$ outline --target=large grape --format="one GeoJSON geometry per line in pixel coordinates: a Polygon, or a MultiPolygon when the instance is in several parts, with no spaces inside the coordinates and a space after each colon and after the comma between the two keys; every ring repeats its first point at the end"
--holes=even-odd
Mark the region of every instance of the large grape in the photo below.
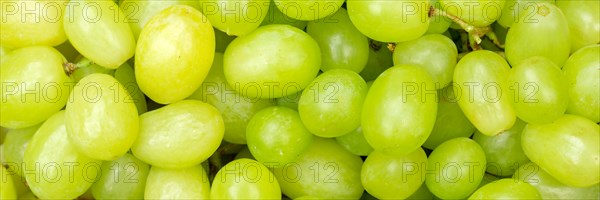
{"type": "Polygon", "coordinates": [[[336,137],[336,141],[347,150],[356,155],[362,156],[366,156],[368,155],[374,150],[365,138],[361,127],[358,128],[348,133],[338,137],[336,137]]]}
{"type": "Polygon", "coordinates": [[[215,176],[212,185],[210,197],[213,199],[277,199],[281,198],[281,190],[277,180],[274,177],[271,171],[265,166],[259,162],[250,159],[242,158],[233,161],[224,166],[219,171],[215,176]]]}
{"type": "Polygon", "coordinates": [[[152,167],[147,177],[145,190],[144,199],[209,199],[210,195],[210,183],[207,175],[202,166],[197,165],[186,168],[178,169],[166,169],[158,167],[152,167]]]}
{"type": "Polygon", "coordinates": [[[589,120],[579,116],[567,114],[553,122],[548,124],[528,124],[523,131],[521,139],[523,150],[529,159],[535,163],[563,184],[576,187],[585,187],[600,183],[600,159],[600,126],[589,120]]]}
{"type": "Polygon", "coordinates": [[[129,64],[125,63],[120,67],[114,71],[114,76],[123,87],[124,87],[131,98],[130,102],[134,103],[137,109],[137,113],[140,114],[147,112],[147,105],[146,100],[144,95],[140,89],[136,81],[134,70],[129,64]]]}
{"type": "Polygon", "coordinates": [[[540,194],[542,199],[596,199],[600,198],[600,184],[596,184],[588,187],[576,187],[568,186],[560,182],[553,177],[534,163],[530,162],[519,167],[517,171],[513,174],[513,179],[525,182],[530,184],[537,189],[540,194]]]}
{"type": "Polygon", "coordinates": [[[3,166],[0,166],[1,170],[2,179],[0,182],[2,185],[2,187],[0,187],[0,199],[17,199],[17,194],[12,178],[9,174],[8,170],[3,166]]]}
{"type": "Polygon", "coordinates": [[[506,178],[496,181],[492,182],[480,188],[472,194],[469,198],[469,200],[482,199],[541,199],[540,193],[538,192],[536,188],[527,183],[521,181],[517,181],[511,178],[506,178]]]}
{"type": "Polygon", "coordinates": [[[442,9],[448,13],[457,17],[463,20],[467,23],[473,25],[477,27],[482,27],[490,25],[500,17],[506,2],[506,0],[438,0],[441,4],[442,9]]]}
{"type": "Polygon", "coordinates": [[[305,88],[314,78],[319,70],[321,63],[321,55],[318,44],[306,33],[294,27],[287,25],[268,25],[260,27],[248,35],[238,37],[232,41],[226,50],[224,56],[224,72],[228,83],[239,93],[251,99],[264,98],[262,99],[277,98],[295,93],[305,88]]]}
{"type": "Polygon", "coordinates": [[[144,27],[152,18],[163,10],[168,8],[174,5],[187,5],[195,8],[200,10],[197,0],[169,0],[165,1],[147,0],[119,0],[119,7],[122,11],[125,16],[127,22],[131,28],[132,32],[136,39],[138,38],[141,32],[144,27]]]}
{"type": "Polygon", "coordinates": [[[125,16],[118,6],[114,1],[96,0],[82,0],[78,1],[70,1],[67,5],[69,9],[66,10],[64,17],[64,30],[71,44],[83,55],[101,66],[113,69],[117,68],[134,55],[136,42],[130,27],[126,22],[125,16]]]}
{"type": "Polygon", "coordinates": [[[99,178],[91,187],[92,194],[97,199],[142,199],[144,196],[144,190],[146,185],[146,181],[150,168],[148,164],[144,163],[132,155],[128,153],[115,160],[104,162],[101,167],[102,173],[99,178]]]}
{"type": "Polygon", "coordinates": [[[2,33],[0,36],[0,42],[4,46],[8,46],[14,48],[39,45],[56,46],[67,40],[63,26],[63,17],[66,10],[66,6],[67,0],[7,0],[2,2],[0,10],[2,33]]]}
{"type": "Polygon", "coordinates": [[[544,2],[554,3],[555,0],[507,0],[501,14],[497,21],[500,25],[507,28],[512,26],[514,22],[519,20],[519,15],[530,15],[536,12],[535,6],[537,2],[546,1],[544,2]]]}
{"type": "Polygon", "coordinates": [[[148,22],[140,34],[135,57],[135,76],[140,88],[146,95],[157,103],[166,104],[181,100],[192,94],[201,84],[208,73],[214,57],[215,45],[214,31],[211,25],[202,13],[192,7],[183,5],[176,5],[163,10],[148,22]]]}
{"type": "Polygon", "coordinates": [[[20,129],[12,129],[7,132],[2,144],[3,144],[4,151],[2,152],[5,160],[2,160],[3,163],[9,170],[22,177],[24,177],[24,173],[21,169],[26,148],[30,141],[32,137],[39,128],[41,124],[40,124],[29,127],[20,129]]]}
{"type": "Polygon", "coordinates": [[[27,47],[11,51],[7,56],[6,60],[3,60],[0,69],[0,81],[2,85],[1,98],[0,104],[2,108],[0,111],[0,125],[12,129],[23,128],[39,124],[64,107],[68,100],[69,94],[74,84],[71,80],[65,73],[62,66],[66,59],[54,48],[42,46],[36,46],[34,47],[27,47]]]}
{"type": "Polygon", "coordinates": [[[267,14],[271,0],[238,0],[234,1],[222,0],[200,0],[199,5],[203,14],[204,14],[214,27],[224,32],[229,35],[234,35],[238,36],[245,35],[255,30],[261,23],[267,14]]]}
{"type": "Polygon", "coordinates": [[[429,23],[429,19],[428,15],[430,7],[430,1],[412,0],[400,0],[396,1],[380,0],[367,1],[363,0],[348,0],[347,5],[349,17],[358,30],[368,37],[383,42],[402,42],[415,39],[424,34],[428,29],[429,23]]]}
{"type": "Polygon", "coordinates": [[[437,109],[437,91],[431,78],[427,71],[421,67],[413,65],[397,65],[387,70],[378,77],[371,87],[365,99],[361,118],[364,135],[371,146],[376,150],[387,151],[391,151],[403,154],[409,153],[420,147],[428,137],[432,130],[435,122],[437,109]]]}
{"type": "Polygon", "coordinates": [[[487,136],[478,132],[474,133],[473,140],[475,141],[481,146],[486,155],[487,164],[486,171],[491,174],[503,177],[511,176],[519,166],[523,165],[529,162],[529,160],[523,151],[521,144],[521,134],[526,124],[518,118],[512,128],[495,136],[487,136]]]}
{"type": "Polygon", "coordinates": [[[529,6],[530,12],[520,13],[518,20],[513,23],[507,34],[505,45],[505,52],[508,60],[512,66],[517,65],[526,59],[535,56],[541,56],[550,60],[558,66],[562,66],[569,56],[570,48],[570,41],[569,28],[565,17],[558,7],[550,3],[544,2],[532,2],[529,6]]]}
{"type": "Polygon", "coordinates": [[[485,50],[480,50],[469,53],[458,62],[454,72],[454,81],[453,88],[458,100],[458,104],[463,111],[465,115],[480,132],[486,135],[492,136],[500,133],[512,127],[516,119],[516,115],[514,111],[508,92],[508,79],[510,68],[505,59],[493,52],[485,50]]]}
{"type": "Polygon", "coordinates": [[[140,130],[138,139],[135,141],[131,149],[134,155],[141,160],[153,166],[164,168],[185,168],[197,165],[208,158],[218,147],[223,137],[224,131],[224,127],[223,120],[219,111],[209,104],[194,100],[183,100],[149,112],[144,113],[140,117],[140,130]]]}
{"type": "Polygon", "coordinates": [[[311,21],[321,19],[333,14],[341,7],[345,0],[275,0],[273,2],[282,13],[291,18],[306,21],[311,21]]]}
{"type": "Polygon", "coordinates": [[[571,47],[571,53],[572,53],[588,45],[600,43],[600,1],[580,0],[557,0],[556,4],[564,14],[569,26],[571,47]]]}
{"type": "Polygon", "coordinates": [[[599,68],[600,58],[600,45],[592,45],[581,49],[570,56],[563,68],[569,92],[569,104],[567,108],[567,113],[579,115],[587,118],[597,123],[600,122],[600,72],[599,68]]]}
{"type": "Polygon", "coordinates": [[[308,21],[299,20],[294,18],[292,18],[286,15],[277,7],[276,3],[272,0],[271,0],[268,10],[267,14],[263,20],[260,26],[264,25],[273,24],[285,24],[290,25],[303,30],[307,25],[308,21]]]}

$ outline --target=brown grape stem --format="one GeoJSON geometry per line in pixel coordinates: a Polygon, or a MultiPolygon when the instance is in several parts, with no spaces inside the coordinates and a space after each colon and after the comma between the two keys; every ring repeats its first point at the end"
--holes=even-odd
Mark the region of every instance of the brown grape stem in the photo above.
{"type": "Polygon", "coordinates": [[[78,69],[78,66],[76,64],[69,62],[67,62],[63,64],[64,70],[67,75],[68,76],[69,76],[74,73],[74,71],[78,69]]]}
{"type": "MultiPolygon", "coordinates": [[[[433,16],[435,15],[442,16],[446,17],[459,25],[466,31],[468,32],[470,37],[473,39],[476,44],[480,44],[483,40],[481,38],[492,31],[491,27],[487,26],[483,27],[477,27],[470,24],[469,24],[463,20],[458,17],[448,13],[440,9],[434,8],[436,7],[431,6],[430,9],[429,16],[433,16]]],[[[472,44],[472,47],[476,47],[479,45],[475,46],[476,45],[472,44]]]]}
{"type": "Polygon", "coordinates": [[[393,53],[395,49],[396,45],[395,43],[388,43],[387,46],[388,50],[393,53]]]}

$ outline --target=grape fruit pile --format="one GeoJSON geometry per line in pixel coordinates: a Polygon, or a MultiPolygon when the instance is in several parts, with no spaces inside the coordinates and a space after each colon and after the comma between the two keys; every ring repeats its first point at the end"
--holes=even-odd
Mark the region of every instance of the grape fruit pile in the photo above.
{"type": "Polygon", "coordinates": [[[0,136],[2,169],[0,199],[395,199],[600,199],[600,1],[594,0],[1,0],[0,5],[0,136]]]}

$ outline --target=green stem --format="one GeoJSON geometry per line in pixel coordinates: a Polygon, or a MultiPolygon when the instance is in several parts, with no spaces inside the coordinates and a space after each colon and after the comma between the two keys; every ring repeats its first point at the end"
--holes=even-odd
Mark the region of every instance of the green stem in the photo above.
{"type": "Polygon", "coordinates": [[[440,9],[434,8],[436,7],[431,6],[430,11],[430,16],[434,16],[435,15],[447,17],[447,18],[460,25],[464,30],[468,32],[470,37],[478,44],[481,43],[482,39],[480,39],[492,30],[489,26],[483,27],[476,27],[466,22],[458,17],[448,13],[440,9]]]}

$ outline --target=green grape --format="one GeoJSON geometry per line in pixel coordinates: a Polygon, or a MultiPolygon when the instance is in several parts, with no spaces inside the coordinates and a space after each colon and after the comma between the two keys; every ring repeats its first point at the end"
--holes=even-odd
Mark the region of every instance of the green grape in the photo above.
{"type": "Polygon", "coordinates": [[[280,185],[283,193],[288,197],[293,199],[298,197],[310,195],[326,199],[358,199],[362,194],[364,190],[361,181],[361,172],[362,161],[360,157],[354,155],[346,150],[332,139],[327,139],[315,137],[313,143],[294,162],[286,163],[276,163],[272,170],[280,185]]]}
{"type": "Polygon", "coordinates": [[[277,7],[276,3],[271,0],[267,13],[261,24],[261,26],[265,25],[274,24],[285,24],[290,25],[303,30],[307,25],[308,21],[304,21],[296,19],[289,17],[283,13],[277,7]]]}
{"type": "Polygon", "coordinates": [[[473,140],[475,141],[481,146],[486,155],[487,165],[486,172],[502,177],[511,176],[519,166],[523,165],[529,162],[529,160],[523,151],[521,145],[521,134],[526,124],[518,118],[512,128],[495,136],[487,136],[478,132],[474,133],[473,140]]]}
{"type": "Polygon", "coordinates": [[[520,13],[518,20],[513,23],[506,36],[505,49],[506,57],[511,65],[515,66],[527,58],[535,56],[542,56],[552,61],[558,66],[562,66],[569,56],[570,48],[570,44],[569,29],[567,21],[565,17],[558,7],[550,3],[544,2],[533,2],[527,6],[530,12],[520,13]]]}
{"type": "Polygon", "coordinates": [[[600,43],[600,1],[578,0],[558,0],[556,4],[564,14],[569,26],[571,47],[571,54],[582,48],[588,45],[600,43]]]}
{"type": "Polygon", "coordinates": [[[513,175],[513,179],[525,182],[530,184],[538,190],[540,194],[542,199],[596,199],[600,198],[600,184],[596,184],[588,187],[574,187],[565,185],[561,183],[534,163],[531,162],[521,166],[513,175]]]}
{"type": "Polygon", "coordinates": [[[486,164],[486,159],[485,154],[481,147],[474,141],[468,138],[461,137],[452,139],[445,142],[438,146],[429,156],[427,166],[428,173],[425,182],[429,190],[436,196],[443,199],[461,199],[467,197],[476,190],[484,176],[486,164]]]}
{"type": "Polygon", "coordinates": [[[129,25],[135,38],[138,39],[139,35],[146,24],[156,15],[167,8],[174,5],[185,5],[193,7],[200,11],[198,1],[194,0],[169,0],[165,1],[145,0],[119,0],[119,7],[122,11],[124,15],[126,20],[125,20],[129,25]]]}
{"type": "Polygon", "coordinates": [[[397,43],[393,53],[393,59],[394,65],[407,64],[414,64],[424,68],[428,71],[437,87],[440,88],[446,87],[452,80],[454,70],[457,60],[458,51],[456,46],[452,40],[440,34],[428,34],[417,39],[405,42],[397,43]]]}
{"type": "Polygon", "coordinates": [[[236,37],[234,36],[230,36],[223,32],[218,30],[219,29],[214,29],[215,37],[215,51],[220,53],[224,53],[227,47],[236,37]]]}
{"type": "Polygon", "coordinates": [[[298,105],[302,92],[303,91],[299,91],[299,92],[281,97],[276,99],[276,104],[279,106],[287,107],[296,110],[298,110],[298,105]]]}
{"type": "Polygon", "coordinates": [[[510,178],[506,178],[487,184],[480,188],[471,195],[468,199],[541,199],[540,193],[538,192],[536,188],[527,183],[519,181],[510,178]]]}
{"type": "Polygon", "coordinates": [[[61,44],[55,47],[66,59],[68,61],[73,61],[77,60],[78,57],[80,57],[80,53],[75,49],[69,41],[66,41],[61,44]]]}
{"type": "Polygon", "coordinates": [[[208,158],[216,151],[223,137],[224,131],[224,125],[223,120],[219,111],[209,104],[194,100],[183,100],[140,115],[140,127],[139,136],[131,148],[134,155],[141,160],[153,166],[164,168],[183,168],[197,165],[208,158]]]}
{"type": "Polygon", "coordinates": [[[114,76],[119,82],[127,91],[133,103],[135,104],[138,114],[144,114],[147,110],[147,105],[146,100],[144,95],[139,88],[136,82],[135,73],[133,68],[129,64],[125,63],[114,72],[114,76]]]}
{"type": "Polygon", "coordinates": [[[298,104],[298,110],[303,123],[310,132],[321,137],[337,137],[345,134],[359,127],[361,123],[361,110],[363,106],[363,102],[368,90],[365,81],[355,72],[345,69],[333,69],[323,73],[313,80],[307,88],[303,91],[298,104]]]}
{"type": "Polygon", "coordinates": [[[361,170],[361,181],[367,192],[375,197],[382,199],[404,199],[410,196],[420,188],[424,181],[423,172],[427,162],[427,156],[422,148],[417,148],[416,150],[405,155],[391,155],[376,150],[370,154],[365,161],[361,170]]]}
{"type": "Polygon", "coordinates": [[[309,35],[294,27],[287,25],[269,25],[260,27],[248,35],[238,37],[231,42],[224,55],[224,70],[225,76],[229,84],[239,93],[251,99],[264,99],[277,98],[295,93],[305,88],[316,76],[319,70],[321,63],[321,56],[318,44],[309,35]]]}
{"type": "Polygon", "coordinates": [[[368,60],[369,45],[367,37],[355,28],[350,20],[347,12],[344,8],[340,8],[337,12],[323,20],[312,21],[308,23],[306,32],[318,43],[321,50],[321,62],[322,60],[321,71],[327,71],[333,69],[348,69],[358,73],[363,70],[368,60]]]}
{"type": "Polygon", "coordinates": [[[482,133],[489,136],[494,136],[512,127],[516,119],[516,115],[513,108],[510,97],[506,92],[508,88],[508,79],[510,68],[505,59],[493,52],[485,50],[480,50],[469,53],[460,60],[457,64],[454,73],[453,82],[453,90],[457,97],[458,104],[471,123],[482,133]]]}
{"type": "Polygon", "coordinates": [[[256,113],[250,120],[247,127],[246,136],[249,148],[255,158],[262,163],[288,163],[293,161],[313,142],[313,135],[306,129],[301,120],[298,112],[286,107],[273,106],[262,110],[256,113]]]}
{"type": "Polygon", "coordinates": [[[20,194],[19,197],[20,200],[35,200],[39,199],[32,193],[34,192],[29,191],[23,194],[20,194]]]}
{"type": "Polygon", "coordinates": [[[246,127],[252,116],[259,111],[276,103],[272,100],[268,99],[250,99],[239,94],[230,86],[228,85],[223,72],[223,54],[219,53],[215,53],[214,61],[210,70],[202,85],[187,99],[194,99],[203,101],[210,104],[216,108],[221,112],[225,126],[224,140],[231,143],[242,144],[246,144],[246,127]]]}
{"type": "Polygon", "coordinates": [[[33,47],[26,47],[12,51],[7,55],[8,59],[2,61],[2,65],[0,69],[0,81],[2,85],[0,108],[0,124],[1,126],[13,129],[23,128],[39,124],[64,107],[68,100],[70,91],[74,83],[71,80],[65,73],[63,69],[64,57],[56,50],[50,47],[38,46],[33,47]]]}
{"type": "Polygon", "coordinates": [[[12,129],[7,132],[3,143],[4,147],[4,160],[2,161],[3,165],[6,165],[9,170],[22,177],[24,177],[24,174],[21,168],[25,151],[28,144],[34,134],[39,128],[41,124],[30,127],[19,129],[12,129]]]}
{"type": "Polygon", "coordinates": [[[566,114],[549,124],[528,124],[523,131],[521,140],[523,149],[528,158],[539,166],[563,184],[576,187],[586,187],[600,183],[600,159],[600,126],[589,120],[579,116],[566,114]]]}
{"type": "Polygon", "coordinates": [[[359,73],[366,81],[370,81],[374,80],[382,73],[387,69],[393,66],[393,59],[392,52],[387,49],[384,45],[385,44],[377,41],[370,40],[370,48],[368,60],[366,65],[364,69],[359,73]]]}
{"type": "Polygon", "coordinates": [[[510,93],[513,97],[513,103],[516,115],[525,122],[532,124],[549,123],[555,120],[564,114],[567,108],[569,102],[568,91],[568,85],[564,82],[565,76],[558,66],[551,61],[543,57],[536,56],[524,60],[511,69],[509,77],[510,93]]]}
{"type": "Polygon", "coordinates": [[[394,1],[378,0],[374,1],[354,0],[347,0],[347,7],[349,16],[356,28],[368,37],[378,41],[389,42],[402,42],[416,39],[423,35],[428,29],[429,23],[429,19],[428,15],[430,7],[430,1],[414,0],[402,0],[394,1]]]}
{"type": "Polygon", "coordinates": [[[71,73],[70,77],[76,82],[78,82],[84,77],[92,74],[97,73],[107,74],[112,76],[113,75],[115,70],[103,67],[97,64],[92,62],[90,59],[83,57],[79,57],[75,63],[75,70],[71,73]]]}
{"type": "Polygon", "coordinates": [[[210,196],[211,199],[281,199],[281,192],[279,184],[267,167],[259,162],[250,159],[242,158],[230,162],[218,171],[213,181],[210,196]]]}
{"type": "Polygon", "coordinates": [[[116,69],[134,55],[135,51],[136,42],[132,32],[124,17],[125,16],[114,1],[96,0],[82,0],[78,1],[71,1],[66,5],[70,8],[66,10],[64,18],[64,29],[71,44],[85,57],[102,66],[112,69],[116,69]],[[94,5],[94,9],[90,9],[89,5],[94,5]]]}
{"type": "Polygon", "coordinates": [[[270,0],[238,0],[234,1],[222,0],[199,0],[200,10],[215,28],[226,33],[228,35],[235,35],[237,36],[246,35],[258,28],[261,23],[267,14],[268,8],[269,10],[270,0]]]}
{"type": "Polygon", "coordinates": [[[2,20],[0,20],[0,25],[2,28],[2,34],[0,34],[0,42],[4,46],[9,46],[14,48],[40,45],[51,46],[55,46],[65,42],[67,38],[63,26],[63,16],[65,12],[67,0],[3,0],[0,10],[0,16],[2,16],[2,20]]]}
{"type": "Polygon", "coordinates": [[[5,167],[1,166],[0,167],[1,169],[2,167],[1,173],[2,179],[0,182],[2,185],[2,187],[0,187],[0,199],[4,200],[13,199],[17,199],[17,194],[12,178],[9,174],[9,173],[5,167]]]}
{"type": "Polygon", "coordinates": [[[481,182],[480,183],[478,188],[480,188],[485,185],[492,182],[499,180],[499,179],[501,179],[496,176],[492,175],[488,173],[485,173],[483,178],[481,182]]]}
{"type": "Polygon", "coordinates": [[[441,4],[441,8],[449,14],[453,15],[476,27],[482,27],[487,26],[491,24],[499,18],[502,12],[506,2],[506,0],[438,0],[441,4]]]}
{"type": "Polygon", "coordinates": [[[439,99],[438,103],[438,107],[435,124],[431,133],[427,139],[423,144],[424,147],[432,150],[444,142],[451,139],[459,137],[469,137],[475,132],[475,128],[464,114],[457,102],[457,97],[454,93],[453,86],[450,85],[442,89],[438,90],[438,95],[439,99]]]}
{"type": "Polygon", "coordinates": [[[112,160],[116,159],[127,152],[137,137],[139,128],[139,123],[138,114],[135,105],[132,100],[127,91],[116,79],[109,75],[96,73],[85,77],[75,86],[65,110],[66,112],[66,128],[72,143],[80,152],[89,157],[100,160],[112,160]]]}
{"type": "Polygon", "coordinates": [[[241,158],[245,158],[255,160],[254,156],[251,153],[248,147],[247,146],[245,147],[237,154],[236,155],[234,158],[234,160],[241,159],[241,158]]]}
{"type": "Polygon", "coordinates": [[[591,45],[581,49],[573,54],[571,56],[564,65],[563,69],[568,87],[569,104],[567,108],[567,113],[579,115],[587,118],[597,123],[600,122],[600,72],[598,69],[598,63],[600,63],[600,45],[591,45]]]}
{"type": "Polygon", "coordinates": [[[382,73],[374,82],[369,91],[364,101],[361,120],[364,135],[369,144],[376,150],[393,152],[404,154],[411,152],[420,147],[428,137],[434,126],[437,109],[437,96],[436,89],[430,75],[426,70],[421,67],[414,65],[396,65],[382,73]]]}
{"type": "Polygon", "coordinates": [[[534,8],[537,2],[545,2],[554,3],[555,0],[506,0],[505,6],[500,14],[501,15],[497,20],[498,23],[504,27],[509,28],[514,22],[519,20],[519,15],[531,15],[536,12],[534,8]]]}
{"type": "Polygon", "coordinates": [[[215,45],[214,31],[211,25],[202,13],[192,7],[183,5],[176,5],[163,10],[149,21],[140,34],[137,46],[135,60],[135,76],[140,89],[151,99],[158,103],[165,104],[176,102],[189,96],[199,87],[208,73],[214,57],[215,45]]]}
{"type": "MultiPolygon", "coordinates": [[[[439,15],[433,15],[435,16],[430,16],[429,24],[428,28],[426,32],[428,34],[441,34],[445,32],[446,32],[452,23],[452,21],[446,17],[439,15]]],[[[439,1],[441,0],[430,0],[430,5],[437,9],[443,9],[441,4],[439,1]]]]}
{"type": "Polygon", "coordinates": [[[102,173],[99,178],[91,187],[91,191],[96,199],[142,199],[144,196],[144,190],[146,183],[146,179],[150,170],[150,166],[136,158],[132,155],[127,153],[115,160],[104,162],[101,167],[102,173]]]}
{"type": "Polygon", "coordinates": [[[306,21],[312,21],[324,18],[333,14],[341,7],[345,0],[274,0],[273,4],[274,3],[280,11],[288,17],[295,19],[306,21]]]}
{"type": "Polygon", "coordinates": [[[2,66],[3,61],[8,59],[6,59],[9,54],[9,52],[13,49],[11,49],[5,45],[0,44],[0,66],[2,66]]]}
{"type": "Polygon", "coordinates": [[[145,188],[144,199],[209,199],[210,195],[210,183],[207,175],[203,168],[199,165],[195,165],[187,168],[177,169],[167,169],[153,166],[148,174],[145,188]]]}
{"type": "Polygon", "coordinates": [[[80,153],[69,139],[65,124],[66,120],[64,110],[56,113],[44,122],[32,138],[27,147],[23,159],[24,163],[22,167],[25,177],[30,188],[35,195],[41,199],[73,199],[85,193],[92,184],[99,176],[101,162],[88,157],[80,153]]]}
{"type": "Polygon", "coordinates": [[[336,137],[336,141],[347,150],[356,155],[361,156],[366,156],[368,155],[374,150],[365,138],[362,129],[362,127],[358,127],[357,129],[341,136],[336,137]]]}

